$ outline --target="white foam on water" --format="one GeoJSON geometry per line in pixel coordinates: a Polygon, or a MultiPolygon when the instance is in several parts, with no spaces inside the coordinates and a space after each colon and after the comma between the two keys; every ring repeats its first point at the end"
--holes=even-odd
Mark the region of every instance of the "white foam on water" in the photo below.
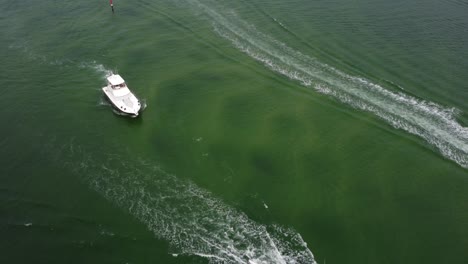
{"type": "Polygon", "coordinates": [[[147,107],[147,100],[148,99],[144,98],[140,100],[141,104],[141,110],[140,110],[141,112],[145,110],[147,107]]]}
{"type": "Polygon", "coordinates": [[[102,64],[95,61],[79,61],[73,60],[66,58],[55,58],[41,54],[37,53],[32,49],[27,41],[18,42],[8,45],[9,49],[17,50],[24,54],[31,60],[38,64],[43,64],[55,66],[68,67],[76,67],[80,69],[85,69],[93,71],[97,74],[101,76],[101,78],[105,80],[107,76],[111,75],[114,72],[118,72],[109,69],[102,64]]]}
{"type": "Polygon", "coordinates": [[[72,141],[71,145],[53,153],[61,161],[66,155],[69,162],[65,162],[65,166],[77,173],[90,187],[121,208],[127,211],[148,227],[157,237],[168,241],[172,247],[171,254],[176,255],[197,255],[208,259],[210,263],[255,263],[259,264],[284,263],[315,263],[314,256],[298,233],[291,229],[276,225],[268,226],[255,222],[242,212],[230,206],[206,190],[199,187],[189,180],[184,180],[165,172],[161,169],[144,160],[132,160],[131,155],[121,157],[115,154],[109,155],[101,160],[90,155],[72,141]]]}
{"type": "Polygon", "coordinates": [[[288,31],[290,30],[280,21],[276,18],[273,17],[273,19],[279,26],[288,31]]]}
{"type": "Polygon", "coordinates": [[[419,99],[399,91],[392,91],[361,77],[349,75],[312,57],[293,49],[258,30],[255,26],[244,21],[234,12],[211,0],[186,0],[193,7],[202,12],[212,24],[215,32],[232,43],[235,47],[252,58],[258,61],[273,71],[299,82],[304,86],[310,87],[323,94],[330,96],[351,107],[372,113],[392,126],[423,138],[431,148],[437,149],[442,155],[463,167],[468,169],[468,129],[457,122],[456,116],[460,112],[455,108],[448,108],[432,102],[419,99]]]}
{"type": "Polygon", "coordinates": [[[9,49],[16,50],[20,52],[25,55],[30,60],[34,61],[36,64],[43,65],[61,66],[65,67],[73,63],[72,62],[72,61],[68,59],[64,58],[54,58],[51,56],[47,56],[43,54],[37,53],[31,46],[29,41],[16,41],[18,42],[11,43],[8,47],[9,49]]]}
{"type": "Polygon", "coordinates": [[[84,69],[88,69],[92,70],[96,73],[101,76],[101,78],[105,80],[109,75],[113,74],[113,71],[109,69],[102,64],[99,63],[95,61],[89,61],[85,62],[80,62],[79,64],[79,68],[84,69]]]}

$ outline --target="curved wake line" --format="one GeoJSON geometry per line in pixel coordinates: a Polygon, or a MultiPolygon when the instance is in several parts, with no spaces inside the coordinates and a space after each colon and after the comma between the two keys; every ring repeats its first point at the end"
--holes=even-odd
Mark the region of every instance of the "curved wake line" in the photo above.
{"type": "Polygon", "coordinates": [[[127,211],[144,224],[159,238],[167,240],[176,252],[174,256],[181,254],[188,255],[195,255],[209,259],[210,263],[234,263],[257,264],[316,263],[313,255],[300,235],[293,230],[276,225],[267,226],[255,222],[242,212],[226,204],[208,191],[201,188],[189,181],[180,179],[143,160],[131,160],[112,154],[101,160],[91,156],[79,146],[74,145],[72,141],[69,146],[65,146],[61,151],[54,151],[57,160],[62,163],[64,157],[71,162],[65,162],[65,166],[72,169],[76,173],[93,189],[110,201],[127,211]]]}
{"type": "Polygon", "coordinates": [[[95,61],[86,61],[76,60],[64,58],[55,58],[34,52],[29,46],[27,41],[17,43],[13,43],[9,45],[9,49],[17,50],[26,55],[29,59],[34,61],[39,64],[42,64],[54,66],[59,66],[64,68],[71,67],[75,68],[91,70],[98,74],[104,79],[113,72],[117,72],[118,71],[113,71],[107,68],[103,65],[95,61]]]}
{"type": "Polygon", "coordinates": [[[100,64],[95,61],[90,61],[92,62],[83,62],[79,63],[79,68],[84,69],[90,69],[92,70],[101,76],[101,78],[105,80],[106,78],[107,77],[113,73],[114,71],[111,70],[107,68],[102,64],[100,64]]]}
{"type": "Polygon", "coordinates": [[[431,145],[439,150],[442,155],[463,167],[468,169],[468,130],[456,121],[455,116],[460,112],[454,108],[447,108],[432,102],[421,100],[401,92],[393,92],[364,78],[353,76],[343,72],[291,48],[256,29],[253,25],[247,23],[237,16],[235,12],[217,6],[217,4],[209,0],[203,1],[210,3],[204,4],[196,0],[188,0],[193,6],[203,11],[213,25],[215,32],[232,43],[235,47],[252,58],[260,62],[273,71],[300,82],[304,86],[313,88],[320,93],[328,95],[354,108],[372,113],[392,126],[423,138],[431,145]]]}

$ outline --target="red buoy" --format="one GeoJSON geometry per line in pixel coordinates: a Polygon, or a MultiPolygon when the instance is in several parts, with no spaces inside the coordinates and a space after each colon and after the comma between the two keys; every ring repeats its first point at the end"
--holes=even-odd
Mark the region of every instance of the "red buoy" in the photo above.
{"type": "Polygon", "coordinates": [[[109,0],[112,11],[114,14],[113,0],[109,0]]]}

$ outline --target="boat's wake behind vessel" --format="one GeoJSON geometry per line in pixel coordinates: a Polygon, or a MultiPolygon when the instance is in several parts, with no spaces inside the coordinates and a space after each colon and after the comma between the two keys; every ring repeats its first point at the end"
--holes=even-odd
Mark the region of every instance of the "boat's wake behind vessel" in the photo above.
{"type": "Polygon", "coordinates": [[[212,24],[215,32],[230,42],[241,51],[270,69],[291,79],[299,82],[304,86],[313,88],[317,92],[330,96],[345,104],[357,109],[372,113],[392,126],[423,138],[427,142],[434,148],[439,150],[442,155],[468,169],[468,129],[461,125],[456,119],[456,115],[460,112],[455,108],[448,108],[433,102],[421,100],[405,93],[391,90],[362,77],[350,75],[292,48],[285,44],[260,31],[253,25],[246,22],[233,11],[212,0],[186,0],[196,10],[203,15],[212,24]]]}
{"type": "Polygon", "coordinates": [[[291,229],[276,225],[265,225],[254,221],[241,211],[227,204],[208,191],[201,188],[192,182],[167,173],[150,162],[144,160],[125,157],[121,157],[116,153],[108,154],[102,157],[93,156],[83,148],[72,141],[58,150],[51,147],[54,159],[73,171],[89,186],[107,199],[132,215],[147,226],[157,237],[168,241],[172,247],[174,257],[179,254],[200,256],[209,259],[210,263],[272,264],[302,263],[315,264],[314,257],[299,233],[291,229]]]}

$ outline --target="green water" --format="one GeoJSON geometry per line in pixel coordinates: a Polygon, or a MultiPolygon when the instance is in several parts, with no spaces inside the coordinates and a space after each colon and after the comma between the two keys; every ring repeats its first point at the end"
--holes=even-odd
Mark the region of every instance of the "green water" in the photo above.
{"type": "Polygon", "coordinates": [[[22,1],[0,0],[0,106],[0,263],[250,263],[431,263],[465,263],[468,256],[468,104],[468,2],[461,0],[416,0],[254,1],[175,0],[114,1],[116,14],[112,14],[107,1],[22,1]],[[109,71],[121,73],[134,93],[148,104],[139,119],[130,119],[115,114],[100,92],[109,71]]]}

